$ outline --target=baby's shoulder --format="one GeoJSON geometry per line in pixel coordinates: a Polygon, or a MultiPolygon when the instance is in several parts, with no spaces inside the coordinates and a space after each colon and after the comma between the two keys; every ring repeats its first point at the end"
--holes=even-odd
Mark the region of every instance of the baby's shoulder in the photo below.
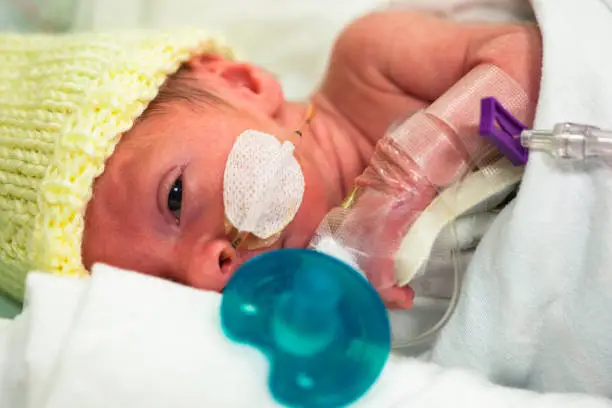
{"type": "Polygon", "coordinates": [[[334,106],[355,123],[360,130],[375,140],[382,136],[389,124],[428,105],[439,97],[473,68],[481,64],[497,65],[521,84],[532,95],[536,95],[539,82],[541,51],[539,30],[532,24],[461,23],[423,13],[393,10],[374,12],[357,19],[348,25],[338,37],[330,57],[330,62],[321,90],[334,106]]]}
{"type": "Polygon", "coordinates": [[[354,20],[343,29],[336,40],[331,58],[342,59],[357,69],[362,69],[368,65],[381,67],[396,51],[404,51],[408,42],[413,46],[413,53],[429,53],[430,50],[415,46],[436,42],[436,38],[452,39],[463,31],[470,29],[471,25],[462,24],[427,13],[412,11],[389,10],[371,12],[354,20]]]}
{"type": "Polygon", "coordinates": [[[348,24],[337,37],[329,59],[328,68],[320,90],[330,102],[366,134],[376,139],[381,137],[389,124],[405,116],[407,112],[420,109],[425,104],[404,92],[398,85],[390,73],[389,65],[395,65],[399,57],[406,70],[414,70],[406,52],[405,42],[413,38],[416,45],[413,50],[423,54],[433,52],[429,47],[420,47],[420,39],[432,30],[440,32],[451,29],[456,25],[427,14],[404,11],[376,11],[363,16],[348,24]]]}

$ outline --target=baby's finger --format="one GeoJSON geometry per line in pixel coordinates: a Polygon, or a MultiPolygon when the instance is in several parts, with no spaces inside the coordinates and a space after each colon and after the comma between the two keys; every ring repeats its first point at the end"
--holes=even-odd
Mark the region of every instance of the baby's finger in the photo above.
{"type": "Polygon", "coordinates": [[[414,296],[414,292],[412,288],[408,286],[400,287],[394,286],[389,288],[381,290],[379,292],[386,306],[391,309],[408,309],[413,306],[414,296]]]}

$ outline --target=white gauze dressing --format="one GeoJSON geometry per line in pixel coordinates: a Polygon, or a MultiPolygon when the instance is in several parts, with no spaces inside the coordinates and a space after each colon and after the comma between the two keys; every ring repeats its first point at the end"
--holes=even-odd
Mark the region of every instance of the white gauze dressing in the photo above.
{"type": "Polygon", "coordinates": [[[305,186],[304,177],[300,166],[293,154],[295,148],[294,144],[288,141],[281,142],[275,137],[267,133],[254,130],[247,130],[238,136],[228,158],[224,175],[223,196],[226,218],[238,231],[250,233],[261,239],[266,239],[282,231],[294,218],[302,202],[305,186]]]}

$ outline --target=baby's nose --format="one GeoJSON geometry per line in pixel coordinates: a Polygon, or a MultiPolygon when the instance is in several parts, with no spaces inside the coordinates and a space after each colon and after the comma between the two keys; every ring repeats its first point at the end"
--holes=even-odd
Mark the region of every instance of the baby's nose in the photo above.
{"type": "Polygon", "coordinates": [[[186,276],[186,284],[198,289],[210,290],[219,292],[223,290],[229,280],[240,264],[238,255],[228,240],[219,239],[208,242],[201,247],[193,251],[188,264],[188,268],[186,276]]]}
{"type": "Polygon", "coordinates": [[[226,244],[219,248],[218,262],[218,266],[221,274],[231,277],[235,271],[238,267],[240,263],[238,255],[236,251],[228,241],[226,244]]]}

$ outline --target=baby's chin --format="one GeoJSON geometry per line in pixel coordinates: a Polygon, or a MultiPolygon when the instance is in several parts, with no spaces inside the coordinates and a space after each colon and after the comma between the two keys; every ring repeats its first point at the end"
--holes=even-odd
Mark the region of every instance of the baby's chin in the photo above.
{"type": "Polygon", "coordinates": [[[324,200],[305,200],[293,221],[289,224],[283,232],[281,240],[283,248],[304,248],[308,247],[328,212],[331,210],[331,206],[324,202],[324,200]]]}

